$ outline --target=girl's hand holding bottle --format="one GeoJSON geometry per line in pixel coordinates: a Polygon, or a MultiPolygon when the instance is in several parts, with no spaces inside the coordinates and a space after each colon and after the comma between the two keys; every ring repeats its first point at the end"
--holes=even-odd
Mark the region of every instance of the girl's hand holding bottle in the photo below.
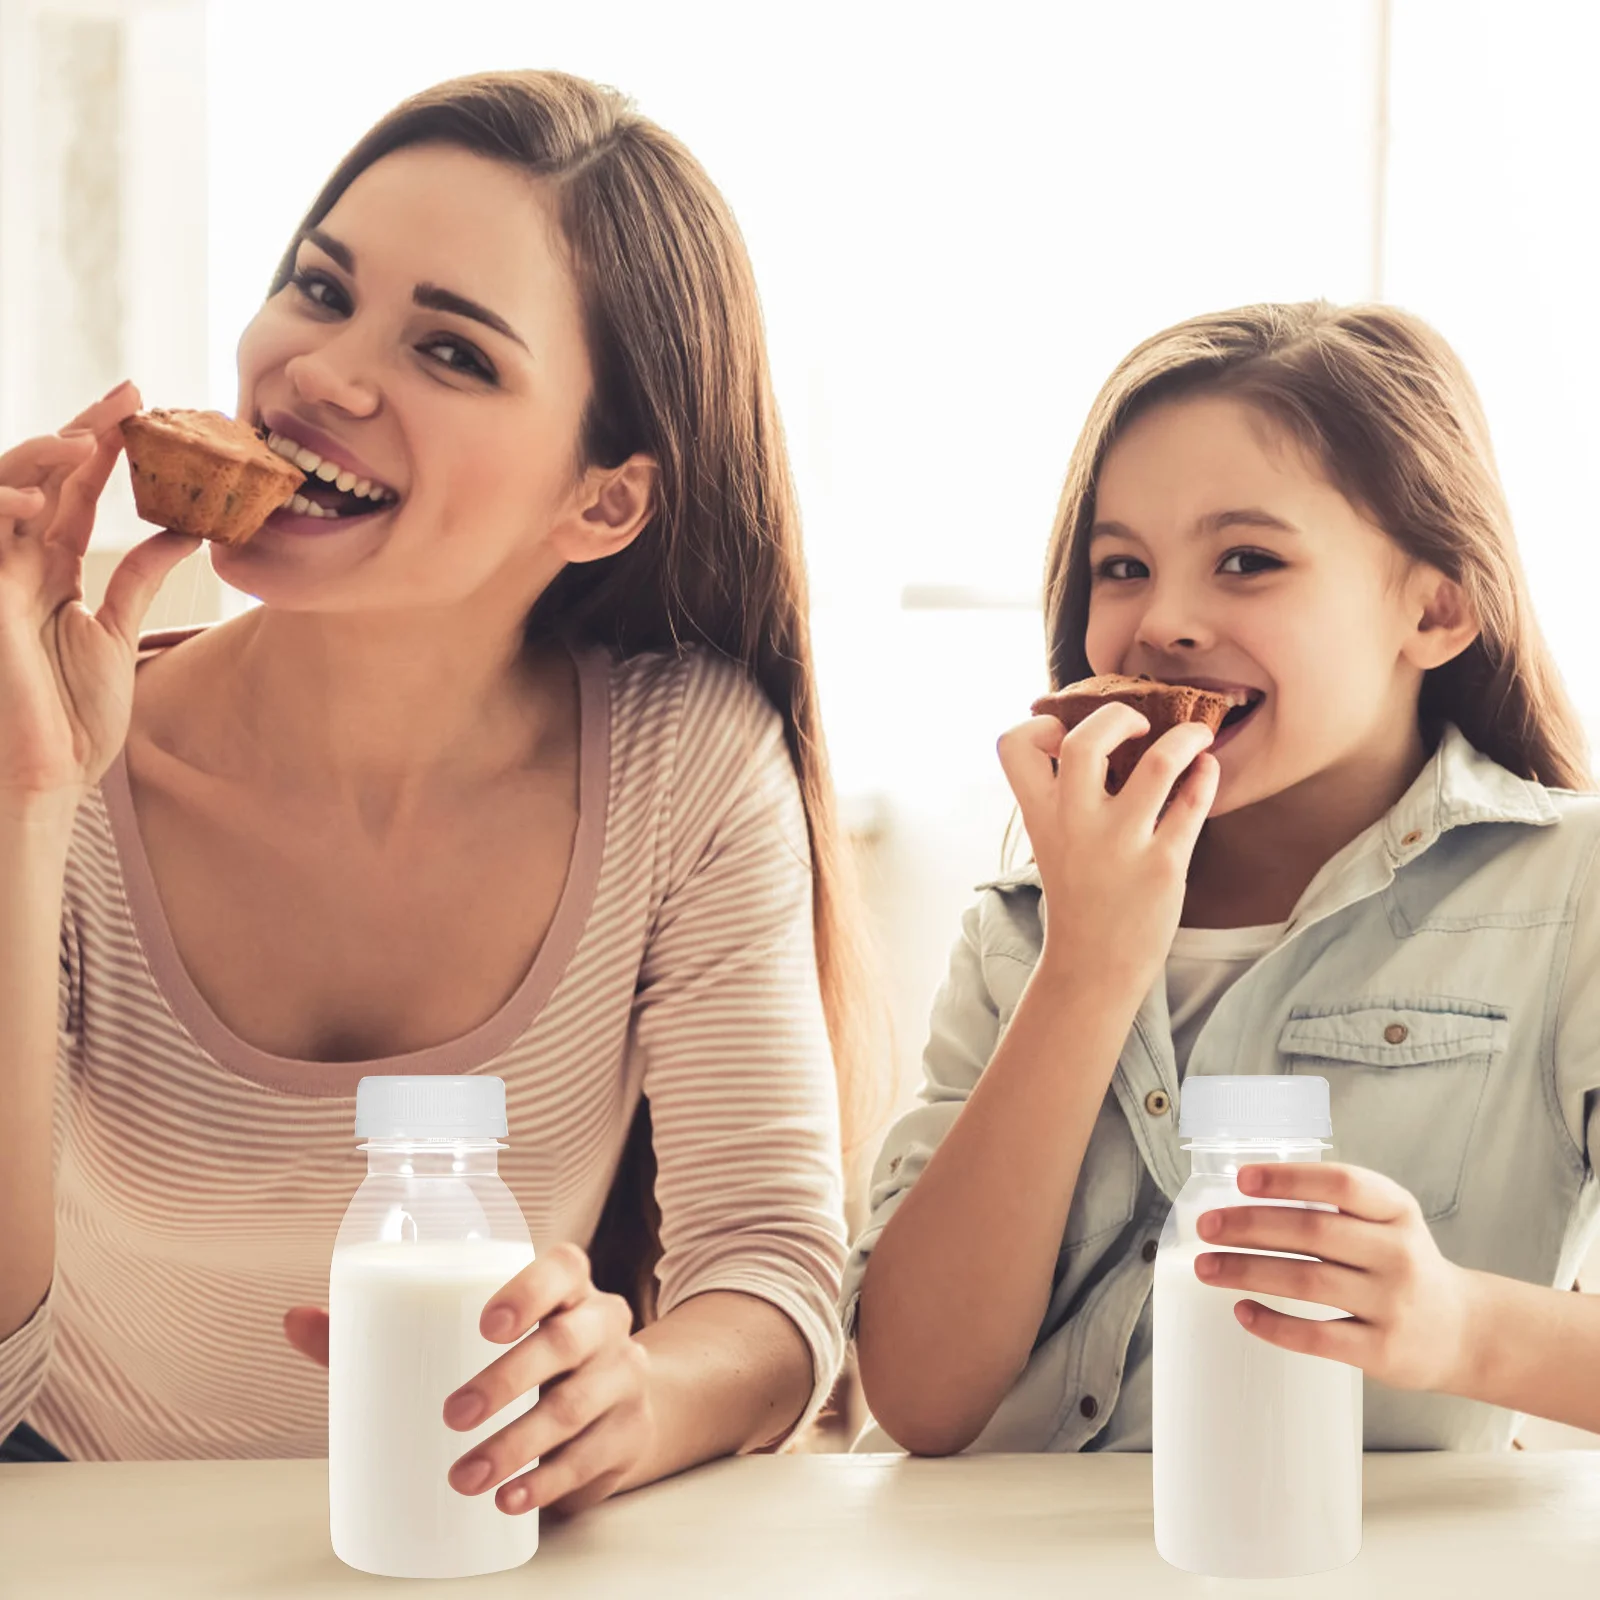
{"type": "MultiPolygon", "coordinates": [[[[468,1431],[522,1395],[538,1387],[539,1401],[451,1468],[450,1481],[459,1492],[470,1495],[497,1483],[496,1503],[506,1512],[521,1513],[539,1505],[569,1514],[594,1504],[626,1484],[650,1454],[656,1439],[648,1386],[649,1354],[633,1334],[627,1301],[594,1287],[586,1254],[571,1244],[557,1246],[514,1277],[486,1306],[479,1325],[484,1338],[512,1347],[442,1403],[444,1422],[458,1431],[468,1431]],[[502,1483],[537,1459],[540,1465],[502,1483]]],[[[326,1365],[329,1319],[321,1307],[296,1307],[285,1318],[285,1332],[297,1349],[326,1365]]]]}
{"type": "Polygon", "coordinates": [[[1113,985],[1136,1006],[1161,970],[1181,917],[1188,864],[1217,790],[1221,767],[1207,749],[1214,736],[1204,724],[1189,722],[1172,727],[1145,752],[1119,794],[1105,789],[1109,756],[1125,741],[1150,732],[1148,719],[1128,705],[1113,702],[1095,711],[1068,733],[1054,716],[1035,717],[1004,734],[999,742],[1000,760],[1018,803],[1040,872],[1048,914],[1040,970],[1113,985]]]}
{"type": "Polygon", "coordinates": [[[1325,1321],[1286,1314],[1245,1298],[1235,1303],[1234,1316],[1253,1334],[1284,1349],[1341,1361],[1394,1388],[1449,1393],[1468,1392],[1474,1274],[1443,1257],[1414,1196],[1397,1182],[1374,1170],[1340,1163],[1284,1162],[1240,1166],[1237,1182],[1241,1191],[1268,1199],[1332,1203],[1338,1211],[1271,1205],[1220,1208],[1203,1213],[1196,1226],[1203,1240],[1223,1248],[1197,1256],[1196,1275],[1212,1286],[1327,1305],[1350,1315],[1325,1321]],[[1312,1260],[1239,1253],[1254,1250],[1281,1251],[1319,1258],[1312,1260]]]}
{"type": "Polygon", "coordinates": [[[83,566],[99,498],[121,450],[120,421],[141,407],[134,386],[125,383],[83,412],[59,432],[31,439],[0,456],[0,797],[14,804],[54,795],[75,800],[103,774],[127,736],[139,626],[168,571],[198,546],[199,540],[165,531],[143,541],[122,558],[97,614],[83,606],[83,566]]]}

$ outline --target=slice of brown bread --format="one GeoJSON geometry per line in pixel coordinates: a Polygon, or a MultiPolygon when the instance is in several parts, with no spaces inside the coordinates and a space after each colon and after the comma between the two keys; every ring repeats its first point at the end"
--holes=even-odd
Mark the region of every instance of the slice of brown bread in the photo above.
{"type": "Polygon", "coordinates": [[[1112,753],[1108,765],[1107,789],[1114,794],[1122,788],[1140,757],[1165,731],[1184,721],[1203,721],[1216,732],[1230,708],[1246,703],[1246,697],[1238,692],[1218,692],[1186,685],[1162,683],[1148,678],[1109,674],[1092,677],[1066,686],[1033,702],[1033,715],[1055,715],[1069,731],[1101,706],[1113,701],[1129,704],[1146,716],[1150,723],[1150,733],[1125,741],[1112,753]]]}
{"type": "Polygon", "coordinates": [[[129,416],[120,424],[133,481],[136,511],[142,519],[171,530],[231,545],[240,545],[256,533],[270,513],[287,503],[306,478],[300,469],[272,451],[251,427],[217,412],[157,409],[129,416]]]}

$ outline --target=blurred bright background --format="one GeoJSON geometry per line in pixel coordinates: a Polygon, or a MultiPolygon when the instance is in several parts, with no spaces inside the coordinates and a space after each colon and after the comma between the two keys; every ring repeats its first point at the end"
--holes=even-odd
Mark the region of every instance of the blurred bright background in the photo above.
{"type": "MultiPolygon", "coordinates": [[[[395,0],[0,0],[0,439],[53,427],[129,374],[151,404],[235,407],[234,346],[302,212],[343,151],[396,100],[445,76],[492,67],[555,66],[616,85],[692,148],[731,202],[753,256],[806,523],[823,702],[838,777],[867,865],[905,1087],[913,1081],[929,1005],[973,884],[997,869],[1009,806],[993,743],[1045,685],[1038,575],[1062,473],[1087,405],[1112,365],[1134,342],[1182,316],[1259,299],[1389,299],[1430,318],[1461,351],[1484,396],[1542,621],[1592,729],[1600,727],[1600,641],[1592,621],[1600,562],[1600,517],[1592,490],[1600,416],[1597,327],[1600,7],[1580,0],[1199,0],[775,5],[617,0],[603,6],[476,0],[424,5],[395,0]]],[[[152,624],[214,620],[246,603],[216,584],[202,553],[173,575],[152,624]]],[[[96,545],[97,581],[140,531],[120,482],[96,545]]]]}

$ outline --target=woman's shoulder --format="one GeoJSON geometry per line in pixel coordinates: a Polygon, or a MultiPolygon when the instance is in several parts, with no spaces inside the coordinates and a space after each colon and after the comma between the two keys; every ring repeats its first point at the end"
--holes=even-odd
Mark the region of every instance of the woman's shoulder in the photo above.
{"type": "Polygon", "coordinates": [[[656,710],[666,703],[735,705],[777,716],[748,667],[702,645],[688,644],[676,650],[651,650],[611,658],[611,674],[621,693],[656,710]]]}
{"type": "Polygon", "coordinates": [[[698,765],[741,765],[783,742],[783,721],[747,668],[702,646],[688,645],[678,651],[650,651],[611,660],[614,735],[622,745],[642,741],[676,750],[680,763],[686,759],[698,765]]]}

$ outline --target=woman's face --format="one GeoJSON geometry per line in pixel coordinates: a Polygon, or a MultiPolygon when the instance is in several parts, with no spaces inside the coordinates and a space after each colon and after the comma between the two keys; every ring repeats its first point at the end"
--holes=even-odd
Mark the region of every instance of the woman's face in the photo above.
{"type": "Polygon", "coordinates": [[[263,306],[241,339],[239,417],[270,429],[284,454],[300,445],[327,464],[307,484],[309,496],[351,516],[276,513],[245,547],[212,551],[219,576],[266,601],[296,610],[341,610],[444,605],[484,591],[530,604],[570,556],[552,532],[569,522],[579,493],[579,431],[592,380],[579,300],[552,210],[538,181],[510,167],[452,147],[422,145],[386,156],[362,173],[297,249],[292,280],[263,306]]]}
{"type": "Polygon", "coordinates": [[[1214,816],[1274,795],[1376,749],[1392,751],[1404,718],[1414,726],[1421,675],[1418,623],[1431,569],[1410,566],[1396,545],[1334,488],[1288,434],[1256,409],[1219,395],[1160,402],[1132,422],[1108,451],[1100,474],[1090,552],[1092,581],[1086,647],[1092,670],[1250,691],[1256,703],[1242,718],[1234,714],[1213,747],[1222,771],[1214,816]]]}

